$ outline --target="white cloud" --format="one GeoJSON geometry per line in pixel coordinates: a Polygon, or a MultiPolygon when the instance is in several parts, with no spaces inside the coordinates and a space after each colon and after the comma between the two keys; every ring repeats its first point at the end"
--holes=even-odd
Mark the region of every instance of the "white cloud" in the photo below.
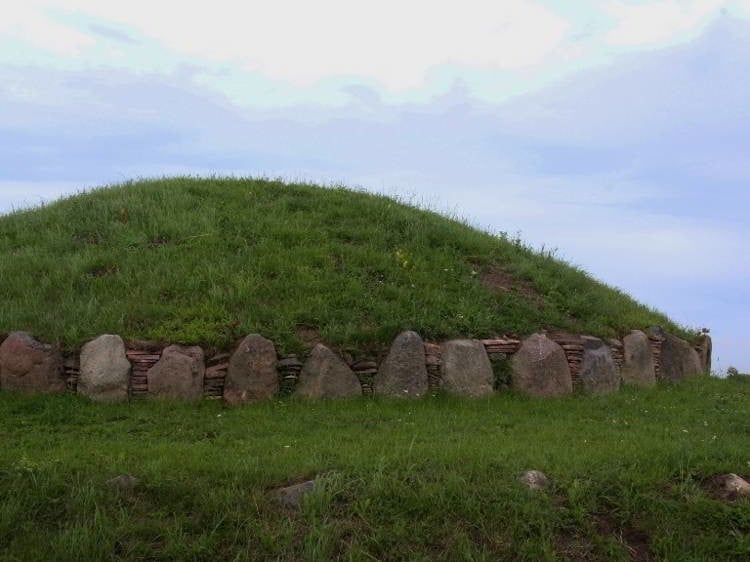
{"type": "Polygon", "coordinates": [[[606,38],[611,45],[628,47],[647,46],[666,42],[697,31],[729,3],[724,0],[662,0],[635,4],[619,0],[610,2],[607,6],[609,14],[616,22],[615,27],[608,34],[606,38]]]}
{"type": "Polygon", "coordinates": [[[0,39],[4,36],[25,41],[30,44],[58,55],[75,56],[84,48],[95,45],[95,40],[86,34],[77,31],[54,21],[44,12],[43,7],[32,2],[15,2],[9,6],[4,6],[0,18],[0,39]]]}
{"type": "Polygon", "coordinates": [[[750,16],[750,0],[735,0],[730,3],[729,10],[736,15],[741,15],[750,16]]]}
{"type": "MultiPolygon", "coordinates": [[[[226,63],[300,86],[308,86],[326,76],[359,76],[375,80],[386,87],[395,90],[420,86],[430,68],[448,64],[490,69],[518,69],[540,64],[557,50],[566,37],[569,26],[567,21],[553,12],[529,0],[470,0],[451,2],[384,0],[376,3],[345,0],[321,0],[317,2],[290,0],[240,2],[228,0],[218,0],[208,3],[134,0],[130,2],[103,2],[99,0],[39,1],[35,9],[17,5],[9,11],[27,24],[23,37],[31,40],[34,30],[61,28],[42,15],[41,7],[53,7],[68,14],[82,14],[135,29],[181,55],[219,63],[226,63]]],[[[80,33],[69,31],[69,37],[59,38],[59,45],[79,47],[80,33]]]]}
{"type": "Polygon", "coordinates": [[[427,101],[461,79],[473,96],[492,102],[538,89],[579,70],[612,62],[612,56],[635,47],[664,45],[691,37],[723,9],[737,16],[750,16],[750,0],[655,0],[635,3],[624,0],[577,2],[530,0],[431,0],[383,0],[378,3],[346,0],[275,0],[215,0],[211,2],[72,0],[11,0],[0,18],[0,61],[76,69],[92,67],[168,73],[188,65],[202,84],[227,95],[238,105],[283,105],[286,101],[340,105],[342,85],[360,82],[378,90],[388,101],[427,101]]]}

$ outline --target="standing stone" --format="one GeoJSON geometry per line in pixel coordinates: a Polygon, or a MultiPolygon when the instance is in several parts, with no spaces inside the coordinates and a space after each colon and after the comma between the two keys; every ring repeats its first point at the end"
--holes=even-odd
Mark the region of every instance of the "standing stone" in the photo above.
{"type": "Polygon", "coordinates": [[[386,358],[382,364],[374,382],[376,396],[382,396],[404,398],[420,398],[428,393],[428,377],[425,360],[425,351],[422,339],[416,332],[406,331],[399,335],[394,341],[386,358]]]}
{"type": "Polygon", "coordinates": [[[651,347],[648,337],[641,331],[635,330],[623,338],[624,356],[624,362],[622,370],[622,382],[626,384],[632,384],[644,387],[650,387],[656,384],[655,370],[651,347]]]}
{"type": "Polygon", "coordinates": [[[553,396],[571,394],[573,390],[572,378],[566,355],[561,346],[542,334],[534,334],[523,341],[519,350],[512,358],[512,388],[530,396],[553,396]]]}
{"type": "Polygon", "coordinates": [[[168,347],[164,350],[160,359],[147,373],[149,398],[193,400],[199,400],[203,398],[203,386],[205,370],[205,359],[203,350],[199,347],[185,347],[174,345],[168,347]]]}
{"type": "Polygon", "coordinates": [[[303,368],[294,394],[303,398],[314,399],[343,398],[350,398],[362,396],[362,388],[358,378],[345,362],[323,344],[317,344],[311,353],[303,368]]]}
{"type": "Polygon", "coordinates": [[[232,404],[246,403],[271,398],[277,394],[280,387],[276,368],[277,356],[273,342],[257,334],[253,334],[246,337],[231,357],[227,373],[224,394],[225,402],[232,404]]]}
{"type": "Polygon", "coordinates": [[[477,398],[494,394],[494,374],[483,343],[477,340],[462,339],[445,342],[442,346],[442,387],[448,394],[472,398],[477,398]]]}
{"type": "Polygon", "coordinates": [[[712,340],[710,336],[704,333],[700,338],[698,345],[696,346],[696,350],[699,356],[702,372],[707,375],[711,375],[712,361],[712,340]]]}
{"type": "Polygon", "coordinates": [[[661,378],[667,381],[678,381],[686,377],[702,374],[703,370],[698,353],[684,340],[665,332],[663,336],[664,340],[662,344],[661,363],[661,378]]]}
{"type": "Polygon", "coordinates": [[[82,348],[80,371],[77,389],[78,393],[98,402],[119,402],[128,400],[128,387],[131,365],[127,358],[125,345],[122,339],[116,335],[103,335],[88,343],[82,348]]]}
{"type": "Polygon", "coordinates": [[[63,359],[61,353],[53,346],[41,343],[25,332],[14,332],[7,337],[0,347],[0,389],[25,393],[47,393],[64,392],[66,388],[63,365],[63,359]]]}
{"type": "Polygon", "coordinates": [[[620,385],[620,376],[610,349],[602,340],[593,337],[583,336],[583,345],[584,351],[583,360],[579,374],[579,379],[584,392],[592,394],[605,394],[618,390],[620,385]]]}

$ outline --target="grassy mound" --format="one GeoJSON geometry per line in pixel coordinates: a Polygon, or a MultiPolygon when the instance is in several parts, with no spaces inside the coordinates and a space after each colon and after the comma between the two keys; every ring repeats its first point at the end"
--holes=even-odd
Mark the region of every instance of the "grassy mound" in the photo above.
{"type": "Polygon", "coordinates": [[[745,561],[750,560],[750,500],[720,501],[706,485],[715,474],[734,473],[750,478],[749,385],[741,381],[701,377],[644,391],[630,388],[605,397],[574,396],[556,400],[530,400],[504,393],[482,401],[440,399],[411,402],[368,400],[321,402],[314,406],[293,401],[275,401],[224,411],[217,402],[97,404],[72,396],[20,396],[0,392],[0,557],[3,561],[268,560],[591,561],[745,561]],[[320,485],[298,511],[288,511],[271,501],[269,490],[317,476],[320,485]],[[553,483],[546,492],[530,493],[515,481],[519,473],[530,468],[544,471],[553,483]],[[112,490],[106,481],[123,473],[141,480],[132,492],[112,490]]]}
{"type": "Polygon", "coordinates": [[[260,332],[290,351],[317,337],[338,348],[381,348],[402,329],[413,329],[432,339],[459,336],[481,337],[501,333],[527,334],[544,327],[614,337],[627,330],[657,324],[684,335],[669,319],[551,256],[531,250],[518,241],[476,230],[460,222],[383,197],[354,191],[250,179],[207,179],[173,178],[98,189],[45,206],[0,217],[0,332],[23,329],[45,339],[75,346],[100,333],[118,333],[127,337],[223,347],[244,333],[260,332]]]}

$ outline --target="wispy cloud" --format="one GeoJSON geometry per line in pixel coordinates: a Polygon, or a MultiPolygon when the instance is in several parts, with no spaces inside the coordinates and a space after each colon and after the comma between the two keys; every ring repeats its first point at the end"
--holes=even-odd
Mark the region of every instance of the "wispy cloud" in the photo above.
{"type": "Polygon", "coordinates": [[[273,2],[220,0],[209,3],[135,0],[125,3],[90,0],[28,0],[5,7],[0,24],[0,61],[16,61],[70,69],[108,68],[165,73],[189,64],[202,69],[202,83],[241,105],[268,107],[304,103],[343,106],[347,100],[338,90],[353,84],[369,84],[390,103],[423,102],[450,89],[456,80],[464,81],[474,97],[491,102],[534,91],[581,70],[606,65],[631,49],[654,48],[690,40],[722,14],[750,17],[745,0],[656,0],[634,3],[621,0],[566,2],[531,0],[470,0],[460,3],[386,0],[366,5],[339,0],[323,0],[314,3],[291,0],[273,2]]]}
{"type": "Polygon", "coordinates": [[[130,45],[138,42],[128,33],[115,27],[99,23],[93,23],[88,25],[88,30],[101,37],[111,40],[127,44],[130,45]]]}

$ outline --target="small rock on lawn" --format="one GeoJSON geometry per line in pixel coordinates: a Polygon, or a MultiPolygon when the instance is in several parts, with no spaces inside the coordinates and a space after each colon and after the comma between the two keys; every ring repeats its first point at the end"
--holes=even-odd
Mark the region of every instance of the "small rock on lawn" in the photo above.
{"type": "Polygon", "coordinates": [[[530,470],[523,473],[519,476],[519,481],[524,485],[531,490],[541,490],[547,488],[549,485],[549,479],[543,472],[536,470],[530,470]]]}
{"type": "Polygon", "coordinates": [[[750,483],[746,480],[738,475],[730,472],[729,474],[719,475],[713,478],[711,483],[719,499],[730,501],[736,500],[742,498],[750,498],[750,483]]]}
{"type": "Polygon", "coordinates": [[[140,479],[137,478],[131,475],[123,474],[124,475],[119,475],[107,481],[107,484],[112,488],[118,491],[123,491],[128,492],[134,490],[140,483],[140,479]]]}
{"type": "Polygon", "coordinates": [[[304,496],[313,491],[315,486],[315,482],[312,480],[274,490],[271,494],[273,499],[282,506],[289,509],[296,509],[300,508],[304,496]]]}

